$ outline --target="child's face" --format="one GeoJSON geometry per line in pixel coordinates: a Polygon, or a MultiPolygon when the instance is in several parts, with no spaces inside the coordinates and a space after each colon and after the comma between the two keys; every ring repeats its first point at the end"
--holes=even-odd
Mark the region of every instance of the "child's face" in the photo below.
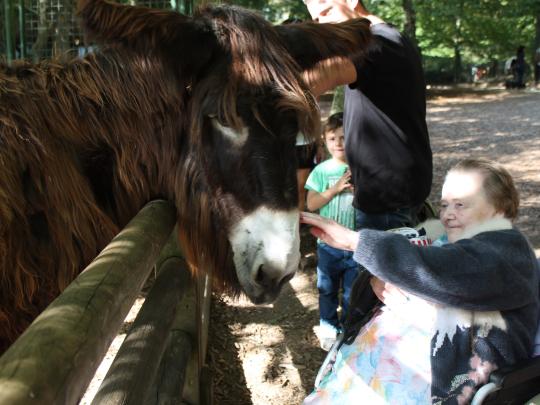
{"type": "Polygon", "coordinates": [[[331,156],[336,159],[340,160],[345,161],[346,157],[345,152],[345,142],[344,138],[343,127],[341,127],[334,130],[329,131],[325,133],[325,143],[328,150],[331,156]]]}
{"type": "Polygon", "coordinates": [[[465,230],[495,217],[502,217],[502,214],[498,213],[492,203],[487,200],[483,186],[483,174],[477,171],[450,171],[446,178],[442,190],[440,214],[440,218],[446,230],[449,242],[454,242],[462,236],[465,230]]]}

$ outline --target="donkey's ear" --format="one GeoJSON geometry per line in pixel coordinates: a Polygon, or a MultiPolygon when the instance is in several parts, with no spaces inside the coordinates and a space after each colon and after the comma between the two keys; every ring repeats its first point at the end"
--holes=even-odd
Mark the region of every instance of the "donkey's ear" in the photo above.
{"type": "Polygon", "coordinates": [[[303,70],[309,69],[322,60],[338,56],[353,57],[363,54],[366,50],[371,40],[370,23],[367,19],[355,19],[340,23],[322,24],[309,22],[293,24],[279,25],[275,27],[281,37],[284,45],[295,60],[303,70]]]}
{"type": "Polygon", "coordinates": [[[105,0],[79,0],[78,11],[84,31],[88,38],[100,44],[118,44],[130,50],[147,54],[157,54],[166,55],[171,62],[180,61],[185,69],[189,64],[189,70],[195,70],[205,64],[210,58],[216,46],[215,36],[211,28],[203,21],[199,21],[170,10],[153,9],[144,7],[124,5],[105,0]]]}

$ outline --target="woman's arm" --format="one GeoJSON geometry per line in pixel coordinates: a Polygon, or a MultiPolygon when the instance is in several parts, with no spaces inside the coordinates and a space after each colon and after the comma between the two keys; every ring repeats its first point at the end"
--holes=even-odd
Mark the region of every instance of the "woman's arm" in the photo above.
{"type": "Polygon", "coordinates": [[[343,57],[335,57],[333,58],[326,59],[316,64],[314,68],[304,72],[304,79],[310,88],[312,93],[317,97],[334,88],[341,85],[350,84],[355,82],[357,78],[357,74],[356,69],[353,63],[350,59],[343,57]]]}
{"type": "Polygon", "coordinates": [[[537,296],[538,280],[530,250],[524,237],[516,231],[486,232],[471,238],[441,247],[421,247],[413,245],[403,236],[387,232],[368,230],[359,231],[358,246],[353,257],[356,261],[382,280],[430,301],[465,309],[486,311],[514,309],[531,303],[531,299],[537,296]]]}
{"type": "Polygon", "coordinates": [[[322,217],[320,215],[304,212],[300,212],[300,222],[313,226],[310,231],[313,235],[329,245],[339,249],[351,251],[355,251],[358,241],[358,232],[349,229],[330,219],[322,217]]]}

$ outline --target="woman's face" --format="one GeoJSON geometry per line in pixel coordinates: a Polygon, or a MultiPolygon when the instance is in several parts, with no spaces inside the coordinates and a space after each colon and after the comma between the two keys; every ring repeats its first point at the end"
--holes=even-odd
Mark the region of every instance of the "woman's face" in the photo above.
{"type": "Polygon", "coordinates": [[[502,218],[502,214],[497,212],[495,208],[491,202],[487,200],[483,186],[483,174],[477,171],[451,171],[448,174],[443,185],[442,191],[440,213],[440,218],[446,230],[449,242],[454,242],[462,236],[465,230],[495,217],[502,218]]]}

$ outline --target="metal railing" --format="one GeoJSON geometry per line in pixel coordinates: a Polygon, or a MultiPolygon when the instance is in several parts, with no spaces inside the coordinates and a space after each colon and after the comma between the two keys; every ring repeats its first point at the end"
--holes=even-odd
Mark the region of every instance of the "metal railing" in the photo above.
{"type": "MultiPolygon", "coordinates": [[[[0,11],[0,59],[4,56],[8,63],[15,59],[31,58],[35,61],[48,58],[67,59],[78,56],[84,56],[92,47],[84,43],[84,36],[80,28],[76,13],[77,0],[0,0],[1,4],[0,11]]],[[[170,9],[189,15],[193,14],[194,0],[118,0],[118,2],[155,8],[170,9]]]]}

